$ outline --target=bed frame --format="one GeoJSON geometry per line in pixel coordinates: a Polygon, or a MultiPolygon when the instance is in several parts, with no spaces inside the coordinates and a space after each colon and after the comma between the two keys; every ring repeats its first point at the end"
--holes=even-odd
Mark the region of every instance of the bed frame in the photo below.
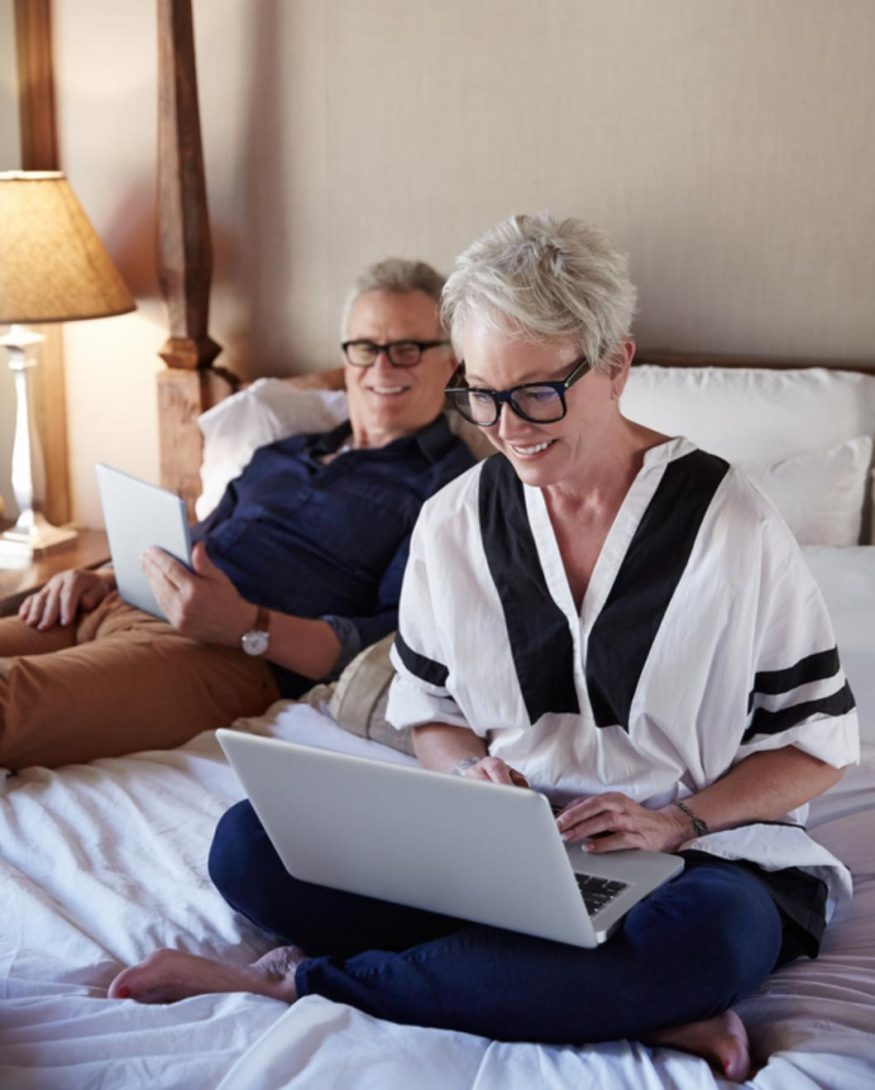
{"type": "MultiPolygon", "coordinates": [[[[239,378],[214,363],[222,348],[209,336],[208,325],[212,258],[198,106],[197,84],[190,0],[158,0],[159,48],[159,273],[169,318],[169,337],[160,353],[168,368],[157,376],[160,419],[161,484],[182,496],[191,511],[199,491],[202,444],[196,417],[240,386],[239,378]]],[[[875,362],[826,364],[817,360],[771,359],[640,349],[636,362],[668,366],[768,367],[785,369],[817,365],[873,373],[875,362]]],[[[343,382],[341,369],[290,379],[299,386],[340,388],[343,382]]]]}

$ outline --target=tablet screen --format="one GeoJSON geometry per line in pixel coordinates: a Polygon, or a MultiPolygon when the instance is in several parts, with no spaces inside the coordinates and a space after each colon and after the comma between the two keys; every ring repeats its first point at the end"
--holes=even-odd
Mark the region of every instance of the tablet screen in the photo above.
{"type": "Polygon", "coordinates": [[[175,494],[103,464],[97,464],[98,482],[112,561],[119,594],[128,603],[159,617],[164,617],[141,566],[140,558],[149,546],[158,546],[190,568],[191,564],[191,548],[188,521],[184,502],[175,494]]]}

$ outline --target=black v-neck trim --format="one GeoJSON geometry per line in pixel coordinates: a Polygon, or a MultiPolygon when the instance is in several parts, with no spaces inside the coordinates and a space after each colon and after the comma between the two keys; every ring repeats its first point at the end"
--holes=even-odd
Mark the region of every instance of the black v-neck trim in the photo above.
{"type": "Polygon", "coordinates": [[[628,729],[630,707],[645,663],[669,605],[686,568],[703,519],[730,465],[722,459],[698,449],[669,462],[634,534],[602,610],[592,626],[587,647],[586,670],[587,688],[597,727],[619,726],[628,729]]]}
{"type": "Polygon", "coordinates": [[[495,454],[484,463],[479,480],[479,515],[483,545],[488,565],[502,605],[514,664],[527,713],[532,724],[548,713],[579,713],[580,709],[574,681],[574,644],[567,617],[553,599],[548,589],[527,514],[523,486],[507,459],[495,454]]]}

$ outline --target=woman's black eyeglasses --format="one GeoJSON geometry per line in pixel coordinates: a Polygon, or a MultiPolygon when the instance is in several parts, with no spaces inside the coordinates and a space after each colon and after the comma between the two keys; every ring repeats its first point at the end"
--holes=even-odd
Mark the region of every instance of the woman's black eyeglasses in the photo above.
{"type": "Polygon", "coordinates": [[[405,340],[380,344],[367,340],[344,341],[341,346],[347,362],[354,366],[365,368],[373,365],[381,352],[385,352],[389,363],[395,367],[405,368],[416,366],[421,360],[423,352],[431,348],[449,344],[447,340],[433,340],[423,341],[405,340]]]}
{"type": "Polygon", "coordinates": [[[534,423],[551,423],[561,420],[567,413],[565,392],[592,368],[586,357],[581,357],[564,380],[553,382],[539,382],[522,384],[503,391],[458,385],[464,378],[464,360],[452,377],[445,393],[453,407],[468,421],[480,427],[490,427],[498,421],[502,404],[507,403],[513,412],[524,420],[534,423]]]}

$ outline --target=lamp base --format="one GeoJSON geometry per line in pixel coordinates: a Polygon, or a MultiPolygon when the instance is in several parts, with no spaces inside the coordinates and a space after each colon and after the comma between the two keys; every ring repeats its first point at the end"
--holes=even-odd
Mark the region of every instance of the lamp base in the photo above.
{"type": "Polygon", "coordinates": [[[53,526],[39,513],[33,515],[30,525],[24,526],[17,524],[0,535],[0,558],[7,557],[11,559],[17,558],[38,557],[74,541],[78,536],[78,532],[73,528],[53,526]]]}

